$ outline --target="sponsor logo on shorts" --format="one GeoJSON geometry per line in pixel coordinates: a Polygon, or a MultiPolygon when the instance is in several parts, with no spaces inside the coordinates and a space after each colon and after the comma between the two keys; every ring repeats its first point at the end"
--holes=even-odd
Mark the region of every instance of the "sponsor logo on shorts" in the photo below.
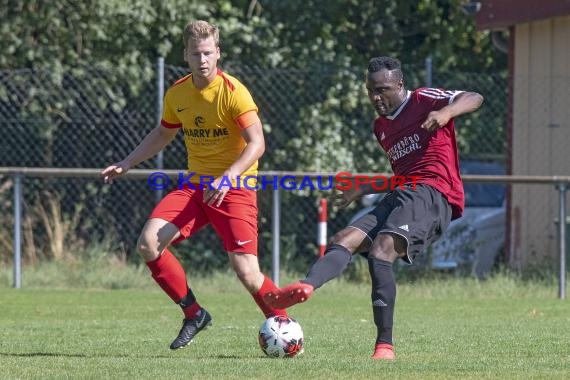
{"type": "Polygon", "coordinates": [[[253,240],[247,240],[243,241],[239,240],[236,240],[236,244],[240,246],[242,246],[246,244],[251,242],[253,240]]]}

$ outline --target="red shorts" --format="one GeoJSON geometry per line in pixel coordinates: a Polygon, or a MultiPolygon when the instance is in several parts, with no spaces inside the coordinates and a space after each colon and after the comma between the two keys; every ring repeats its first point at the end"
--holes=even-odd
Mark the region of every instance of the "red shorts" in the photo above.
{"type": "Polygon", "coordinates": [[[156,205],[148,218],[160,218],[176,225],[182,235],[172,243],[175,244],[191,236],[203,227],[210,223],[223,242],[224,249],[228,252],[237,252],[257,255],[258,234],[257,219],[258,214],[257,201],[257,195],[255,191],[246,189],[233,189],[228,191],[219,207],[206,205],[203,200],[203,190],[196,185],[196,189],[192,189],[187,186],[182,189],[177,189],[169,193],[156,205]]]}

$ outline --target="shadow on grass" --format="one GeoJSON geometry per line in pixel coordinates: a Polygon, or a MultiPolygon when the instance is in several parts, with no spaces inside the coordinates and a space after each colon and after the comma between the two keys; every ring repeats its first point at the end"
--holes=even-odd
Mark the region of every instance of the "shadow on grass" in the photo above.
{"type": "Polygon", "coordinates": [[[231,355],[215,355],[217,356],[213,356],[217,359],[242,359],[246,358],[245,356],[231,355]]]}
{"type": "Polygon", "coordinates": [[[44,352],[22,353],[6,353],[0,352],[0,356],[17,357],[38,357],[36,356],[56,357],[60,356],[65,357],[88,357],[88,355],[82,354],[76,354],[54,353],[44,352]]]}
{"type": "MultiPolygon", "coordinates": [[[[114,358],[144,357],[149,357],[148,355],[117,354],[113,355],[103,354],[84,354],[66,353],[44,352],[18,353],[14,353],[0,352],[0,357],[64,357],[91,358],[101,357],[114,358]]],[[[244,356],[234,355],[217,355],[212,358],[221,359],[244,359],[244,356]]],[[[153,355],[150,357],[158,358],[166,358],[171,359],[177,357],[174,355],[153,355]]]]}
{"type": "MultiPolygon", "coordinates": [[[[103,357],[112,358],[119,358],[142,357],[149,357],[148,355],[117,354],[113,355],[105,354],[85,354],[65,353],[43,352],[19,353],[12,353],[0,352],[0,357],[4,356],[5,357],[66,357],[89,358],[99,358],[103,357]]],[[[150,357],[158,358],[174,358],[174,355],[153,355],[150,357]]]]}

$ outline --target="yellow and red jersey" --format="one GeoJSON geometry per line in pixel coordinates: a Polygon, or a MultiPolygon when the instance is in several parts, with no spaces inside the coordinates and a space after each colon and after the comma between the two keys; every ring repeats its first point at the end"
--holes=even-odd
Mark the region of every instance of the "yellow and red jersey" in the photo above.
{"type": "MultiPolygon", "coordinates": [[[[193,85],[192,73],[180,79],[166,91],[164,102],[164,108],[161,125],[167,128],[181,128],[183,133],[188,156],[188,171],[197,173],[192,177],[191,182],[198,183],[201,176],[221,176],[238,158],[247,144],[241,134],[242,129],[237,121],[238,117],[249,111],[253,111],[257,113],[258,109],[250,93],[244,85],[236,78],[218,70],[216,78],[206,88],[198,89],[193,85]]],[[[257,161],[242,174],[242,178],[249,176],[257,176],[257,161]]]]}

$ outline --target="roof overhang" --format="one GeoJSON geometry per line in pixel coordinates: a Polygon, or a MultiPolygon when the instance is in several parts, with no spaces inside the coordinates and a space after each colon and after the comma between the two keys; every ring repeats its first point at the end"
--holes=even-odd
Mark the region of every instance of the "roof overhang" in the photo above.
{"type": "Polygon", "coordinates": [[[570,14],[570,0],[482,0],[480,1],[471,1],[466,3],[480,3],[480,8],[475,15],[477,28],[480,30],[491,29],[502,29],[516,24],[570,14]]]}

